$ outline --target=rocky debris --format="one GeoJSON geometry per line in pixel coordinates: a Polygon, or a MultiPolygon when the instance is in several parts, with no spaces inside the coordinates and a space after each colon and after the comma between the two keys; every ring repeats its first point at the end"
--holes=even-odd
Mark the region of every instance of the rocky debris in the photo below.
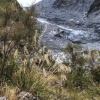
{"type": "Polygon", "coordinates": [[[58,28],[55,35],[54,36],[59,38],[63,38],[66,34],[65,31],[58,27],[58,28]]]}
{"type": "MultiPolygon", "coordinates": [[[[22,91],[23,92],[20,92],[20,88],[17,93],[18,100],[37,100],[31,93],[22,91]]],[[[4,96],[2,97],[0,97],[0,100],[10,100],[8,99],[4,96]]]]}
{"type": "MultiPolygon", "coordinates": [[[[67,25],[73,28],[77,29],[79,28],[83,30],[83,29],[88,30],[90,29],[90,31],[92,27],[93,28],[95,32],[95,27],[96,26],[100,25],[100,10],[99,10],[96,12],[92,14],[90,14],[87,18],[87,14],[89,9],[91,5],[94,1],[95,0],[42,0],[42,1],[36,4],[36,9],[39,14],[40,17],[47,19],[52,22],[58,24],[63,25],[67,25]],[[89,27],[87,26],[91,26],[91,28],[89,27]],[[93,24],[92,26],[90,25],[93,24]],[[93,25],[95,24],[95,26],[93,25]]],[[[97,31],[100,29],[96,28],[96,32],[93,33],[99,32],[97,31]]],[[[100,0],[96,0],[98,1],[100,0]]]]}
{"type": "Polygon", "coordinates": [[[6,97],[0,97],[0,100],[7,100],[6,97]]]}
{"type": "Polygon", "coordinates": [[[81,44],[83,48],[84,49],[88,50],[88,49],[92,50],[90,49],[96,50],[100,49],[100,10],[94,13],[91,14],[90,13],[88,17],[87,14],[89,10],[90,6],[94,1],[95,0],[43,0],[36,4],[36,10],[38,13],[40,18],[39,22],[44,26],[48,26],[44,29],[42,36],[41,34],[40,43],[45,46],[46,46],[50,49],[55,50],[61,50],[59,49],[64,48],[67,46],[68,42],[71,42],[75,44],[81,44]],[[60,31],[58,31],[59,29],[57,28],[60,28],[60,31]],[[75,3],[74,4],[74,5],[71,4],[75,3]],[[79,2],[76,2],[77,1],[79,2]]]}
{"type": "Polygon", "coordinates": [[[81,43],[81,44],[86,44],[86,43],[94,43],[100,41],[100,35],[96,33],[93,33],[88,31],[85,32],[85,31],[83,31],[82,32],[80,31],[80,33],[79,34],[72,33],[68,37],[69,40],[72,41],[73,43],[81,43]],[[82,33],[81,35],[80,33],[82,33]],[[82,33],[83,32],[83,33],[82,33]]]}
{"type": "MultiPolygon", "coordinates": [[[[73,29],[67,26],[61,25],[53,24],[48,21],[46,22],[43,22],[42,20],[44,19],[41,19],[42,23],[43,24],[45,23],[45,25],[48,27],[46,27],[44,32],[43,30],[43,35],[42,33],[40,40],[40,44],[41,42],[43,46],[44,45],[51,49],[55,49],[64,48],[66,47],[68,42],[71,42],[75,44],[85,44],[85,45],[89,43],[92,44],[96,42],[99,42],[100,40],[100,34],[96,33],[93,33],[92,29],[87,31],[81,30],[79,30],[73,29]],[[48,24],[46,24],[47,22],[48,22],[48,24]]],[[[90,48],[89,45],[88,47],[90,48]]]]}
{"type": "Polygon", "coordinates": [[[18,100],[36,100],[36,99],[31,93],[25,92],[21,92],[18,96],[18,100]]]}

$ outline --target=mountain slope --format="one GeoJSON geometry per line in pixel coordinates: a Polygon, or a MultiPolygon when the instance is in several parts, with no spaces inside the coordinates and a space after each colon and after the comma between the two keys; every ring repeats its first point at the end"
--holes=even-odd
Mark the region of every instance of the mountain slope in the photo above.
{"type": "Polygon", "coordinates": [[[93,28],[94,32],[96,30],[99,34],[100,30],[97,28],[100,27],[100,15],[99,11],[95,12],[96,13],[90,14],[87,18],[87,14],[89,10],[91,5],[94,1],[95,0],[43,0],[36,5],[37,11],[38,12],[40,17],[45,18],[50,21],[55,23],[60,24],[67,25],[74,28],[80,28],[88,30],[88,28],[91,29],[89,28],[93,28]]]}

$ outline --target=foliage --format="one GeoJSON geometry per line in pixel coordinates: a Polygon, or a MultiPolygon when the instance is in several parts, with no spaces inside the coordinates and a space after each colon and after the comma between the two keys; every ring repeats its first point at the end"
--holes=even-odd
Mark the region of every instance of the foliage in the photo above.
{"type": "Polygon", "coordinates": [[[91,78],[91,74],[87,72],[90,72],[88,70],[81,67],[77,68],[79,69],[73,70],[70,74],[69,72],[68,79],[68,83],[66,83],[70,86],[68,87],[72,89],[74,87],[79,89],[83,89],[87,88],[91,85],[92,81],[91,78]]]}
{"type": "Polygon", "coordinates": [[[36,25],[36,20],[35,16],[36,14],[34,10],[34,7],[33,6],[31,7],[26,11],[22,10],[22,9],[18,4],[17,2],[12,2],[9,1],[5,2],[5,5],[2,5],[1,3],[0,8],[1,12],[0,13],[0,38],[1,44],[0,49],[2,53],[2,60],[0,68],[0,73],[1,77],[3,76],[5,68],[8,69],[9,66],[7,64],[9,57],[13,55],[15,50],[16,50],[16,48],[21,50],[21,52],[23,51],[23,47],[27,44],[28,48],[35,51],[36,49],[37,51],[37,41],[36,41],[38,37],[38,32],[37,34],[36,29],[38,29],[36,25]],[[35,15],[34,16],[34,17],[31,16],[35,15]],[[34,45],[34,49],[33,47],[34,45]]]}
{"type": "Polygon", "coordinates": [[[7,96],[5,97],[9,100],[18,100],[18,98],[16,94],[17,94],[18,90],[18,88],[17,87],[13,87],[12,85],[9,86],[6,82],[5,84],[1,84],[0,87],[0,97],[2,95],[3,96],[7,96]]]}
{"type": "Polygon", "coordinates": [[[35,95],[33,96],[40,98],[41,100],[45,100],[43,99],[48,100],[50,97],[50,91],[49,91],[47,82],[44,82],[42,78],[42,74],[41,76],[40,73],[37,71],[33,69],[35,68],[29,68],[25,67],[27,68],[20,68],[20,70],[19,70],[15,73],[13,77],[13,81],[14,85],[18,87],[22,90],[27,91],[33,94],[35,95]]]}
{"type": "MultiPolygon", "coordinates": [[[[74,90],[72,89],[78,90],[82,90],[86,89],[87,90],[91,90],[89,89],[90,85],[91,87],[95,87],[94,84],[100,83],[99,80],[100,80],[100,76],[99,73],[100,73],[99,69],[100,67],[95,67],[98,66],[99,66],[99,60],[98,60],[100,56],[99,53],[99,51],[94,50],[88,51],[90,50],[84,51],[82,51],[82,49],[80,45],[75,45],[71,43],[69,43],[65,49],[62,51],[65,51],[68,58],[67,61],[63,64],[65,64],[70,67],[71,67],[71,72],[67,74],[66,73],[67,81],[65,81],[65,87],[69,89],[70,90],[74,90]],[[70,59],[70,63],[69,61],[68,59],[70,59]]],[[[100,88],[99,85],[98,88],[100,88]]]]}
{"type": "Polygon", "coordinates": [[[99,55],[98,51],[85,51],[87,52],[82,51],[82,49],[80,45],[74,45],[70,42],[64,51],[66,54],[68,58],[65,63],[62,64],[58,62],[55,62],[52,56],[52,52],[45,47],[43,47],[39,48],[38,45],[39,31],[37,27],[36,18],[36,13],[33,11],[35,10],[33,6],[24,12],[17,3],[6,2],[6,4],[1,3],[0,6],[0,59],[0,95],[4,95],[10,100],[16,100],[17,96],[16,93],[16,89],[19,88],[23,91],[29,92],[33,94],[37,99],[44,100],[82,100],[86,99],[90,100],[94,99],[95,100],[99,100],[100,98],[100,84],[99,86],[100,80],[99,82],[100,76],[100,67],[96,67],[100,65],[99,60],[99,55]]]}
{"type": "Polygon", "coordinates": [[[100,83],[100,66],[99,66],[95,68],[93,68],[92,67],[91,72],[93,76],[93,80],[99,83],[100,83]]]}

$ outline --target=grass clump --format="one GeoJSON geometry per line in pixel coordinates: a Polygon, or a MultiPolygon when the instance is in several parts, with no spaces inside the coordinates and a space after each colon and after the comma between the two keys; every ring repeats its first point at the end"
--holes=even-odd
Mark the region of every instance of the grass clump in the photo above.
{"type": "Polygon", "coordinates": [[[49,86],[47,82],[46,83],[42,77],[41,73],[36,70],[33,69],[35,68],[22,68],[16,72],[13,77],[13,81],[14,85],[20,88],[21,90],[29,92],[33,94],[34,94],[34,96],[41,99],[41,100],[45,99],[45,100],[50,98],[50,94],[51,94],[48,88],[50,88],[47,86],[49,86]]]}

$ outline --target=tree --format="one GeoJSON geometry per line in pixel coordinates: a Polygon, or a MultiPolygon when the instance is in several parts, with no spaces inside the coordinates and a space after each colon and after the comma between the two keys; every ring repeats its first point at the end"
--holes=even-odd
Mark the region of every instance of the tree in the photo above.
{"type": "Polygon", "coordinates": [[[0,37],[1,49],[0,49],[2,57],[0,68],[0,74],[1,78],[4,72],[5,67],[7,67],[9,58],[10,57],[13,55],[15,50],[20,48],[22,49],[26,44],[28,44],[27,46],[33,50],[37,49],[35,48],[33,48],[34,42],[36,46],[37,44],[35,43],[35,39],[32,38],[35,36],[35,31],[37,30],[36,21],[36,15],[35,10],[33,6],[28,9],[29,10],[24,11],[21,7],[16,0],[7,0],[3,1],[1,0],[0,7],[0,37]]]}

